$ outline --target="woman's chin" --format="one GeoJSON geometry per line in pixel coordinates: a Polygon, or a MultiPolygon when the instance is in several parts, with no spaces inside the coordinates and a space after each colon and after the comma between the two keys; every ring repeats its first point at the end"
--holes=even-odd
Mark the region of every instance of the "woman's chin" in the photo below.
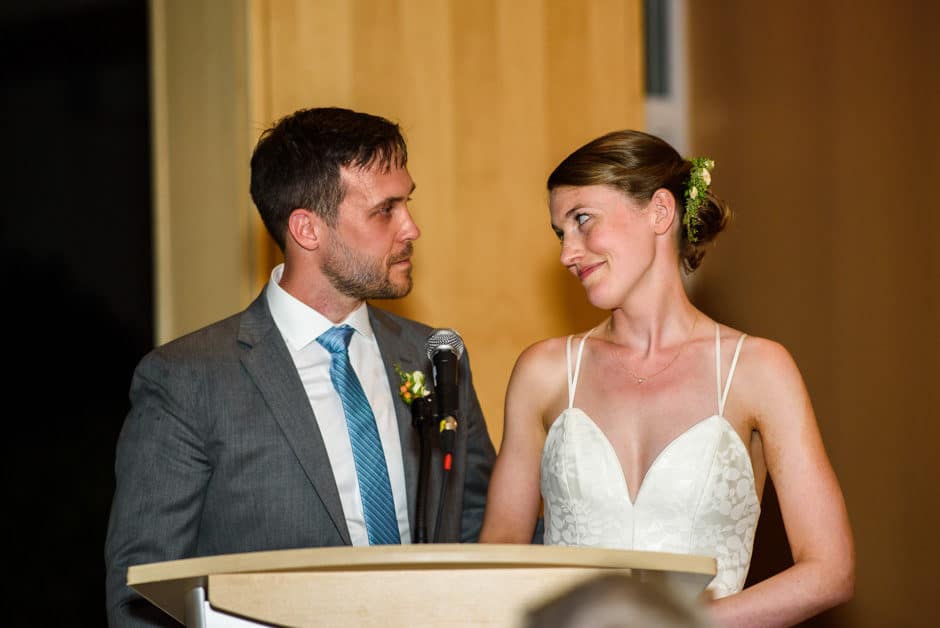
{"type": "Polygon", "coordinates": [[[604,310],[610,310],[616,308],[618,305],[617,301],[611,295],[598,290],[587,290],[586,293],[587,300],[593,307],[604,310]]]}

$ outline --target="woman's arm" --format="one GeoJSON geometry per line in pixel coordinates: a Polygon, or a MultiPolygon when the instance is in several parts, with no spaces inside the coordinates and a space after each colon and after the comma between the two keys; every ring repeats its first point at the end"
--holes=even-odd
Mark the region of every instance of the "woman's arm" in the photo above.
{"type": "Polygon", "coordinates": [[[746,371],[744,391],[748,399],[754,399],[756,425],[762,439],[767,468],[776,490],[794,563],[792,567],[739,593],[710,603],[712,613],[721,626],[792,626],[827,609],[848,601],[853,596],[855,561],[853,540],[843,495],[825,450],[808,394],[798,368],[784,346],[764,339],[754,339],[746,344],[742,363],[755,365],[746,371]]]}
{"type": "Polygon", "coordinates": [[[542,415],[554,377],[549,376],[546,342],[531,346],[519,356],[509,381],[505,403],[504,432],[489,486],[480,543],[531,543],[541,505],[539,468],[545,436],[542,415]]]}

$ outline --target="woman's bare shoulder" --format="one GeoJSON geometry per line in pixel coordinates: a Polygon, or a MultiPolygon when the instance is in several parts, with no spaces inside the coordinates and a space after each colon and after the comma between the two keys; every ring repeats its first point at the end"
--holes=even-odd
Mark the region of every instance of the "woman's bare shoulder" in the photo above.
{"type": "MultiPolygon", "coordinates": [[[[554,391],[559,385],[566,384],[568,335],[540,340],[526,347],[519,355],[514,366],[511,378],[511,387],[521,387],[538,394],[547,394],[554,391]]],[[[585,333],[572,334],[571,348],[572,354],[576,353],[578,340],[585,333]]]]}
{"type": "MultiPolygon", "coordinates": [[[[517,358],[516,368],[538,369],[557,365],[561,360],[561,364],[565,364],[569,336],[559,336],[545,339],[535,342],[524,349],[517,358]]],[[[572,351],[576,350],[576,343],[585,333],[572,334],[572,351]]]]}
{"type": "Polygon", "coordinates": [[[746,336],[741,345],[741,351],[739,357],[739,363],[747,366],[747,371],[757,378],[771,380],[784,376],[798,376],[799,372],[792,354],[781,342],[768,338],[745,333],[723,325],[721,331],[722,345],[729,343],[737,343],[742,336],[746,336]]]}
{"type": "Polygon", "coordinates": [[[564,368],[565,352],[565,338],[548,338],[536,342],[526,347],[517,357],[512,376],[514,380],[523,379],[528,380],[541,378],[559,367],[564,368]]]}
{"type": "MultiPolygon", "coordinates": [[[[808,396],[801,372],[793,356],[786,346],[777,340],[748,334],[742,345],[734,376],[736,393],[748,400],[751,411],[755,417],[764,419],[780,415],[782,410],[786,409],[788,415],[794,404],[802,406],[808,402],[808,396]]],[[[736,344],[742,333],[731,328],[722,328],[722,346],[736,344]]]]}

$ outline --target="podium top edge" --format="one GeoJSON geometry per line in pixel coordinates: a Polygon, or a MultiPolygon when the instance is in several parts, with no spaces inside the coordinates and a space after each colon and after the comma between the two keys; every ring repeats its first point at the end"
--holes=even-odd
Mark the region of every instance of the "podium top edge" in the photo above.
{"type": "Polygon", "coordinates": [[[398,569],[577,567],[635,569],[663,571],[677,571],[708,575],[716,574],[716,560],[707,556],[631,550],[577,547],[506,544],[419,544],[408,545],[357,547],[332,547],[293,549],[228,554],[176,560],[131,566],[128,570],[127,583],[132,586],[153,582],[194,578],[226,573],[398,569]]]}

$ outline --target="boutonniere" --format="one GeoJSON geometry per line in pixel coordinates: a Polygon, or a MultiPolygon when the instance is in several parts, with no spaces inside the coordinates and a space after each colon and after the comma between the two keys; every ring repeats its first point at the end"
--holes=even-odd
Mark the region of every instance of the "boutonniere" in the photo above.
{"type": "Polygon", "coordinates": [[[395,370],[401,378],[401,384],[399,390],[399,394],[401,398],[406,404],[411,405],[412,400],[419,397],[424,397],[430,394],[430,390],[425,385],[426,378],[424,372],[420,370],[416,370],[409,372],[403,371],[398,364],[394,365],[395,370]]]}

